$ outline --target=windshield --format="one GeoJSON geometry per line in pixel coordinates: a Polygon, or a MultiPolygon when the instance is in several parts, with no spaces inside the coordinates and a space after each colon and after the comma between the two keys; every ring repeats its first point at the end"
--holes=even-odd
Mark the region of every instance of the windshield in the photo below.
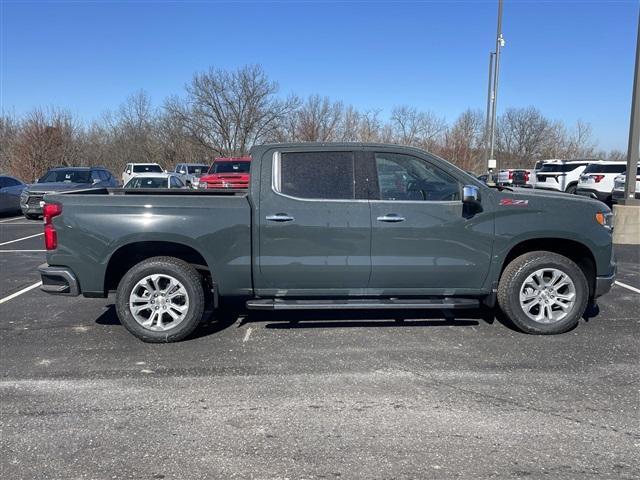
{"type": "Polygon", "coordinates": [[[545,164],[539,171],[540,173],[551,172],[569,172],[574,170],[579,167],[586,165],[586,163],[565,163],[561,164],[557,163],[551,164],[545,164]]]}
{"type": "Polygon", "coordinates": [[[54,170],[49,172],[39,179],[37,183],[91,183],[91,176],[89,170],[54,170]]]}
{"type": "Polygon", "coordinates": [[[163,177],[133,177],[123,188],[167,188],[167,179],[163,177]]]}
{"type": "Polygon", "coordinates": [[[163,172],[162,168],[158,165],[154,164],[151,164],[147,165],[134,165],[133,168],[133,172],[136,173],[148,173],[163,172]]]}
{"type": "Polygon", "coordinates": [[[225,161],[223,162],[217,162],[213,164],[209,172],[210,173],[246,173],[250,171],[250,162],[246,161],[225,161]]]}
{"type": "Polygon", "coordinates": [[[584,170],[583,174],[596,173],[618,173],[616,174],[623,173],[626,169],[626,164],[591,164],[584,170]]]}
{"type": "Polygon", "coordinates": [[[209,168],[208,165],[192,165],[187,167],[187,170],[188,174],[200,176],[207,172],[208,168],[209,168]]]}

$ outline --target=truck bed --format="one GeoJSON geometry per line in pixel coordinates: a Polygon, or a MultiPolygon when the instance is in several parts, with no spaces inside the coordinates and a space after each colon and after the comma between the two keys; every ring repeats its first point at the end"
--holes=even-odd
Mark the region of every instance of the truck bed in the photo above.
{"type": "Polygon", "coordinates": [[[197,261],[210,267],[214,277],[218,275],[226,279],[220,291],[230,295],[252,294],[251,265],[251,208],[246,191],[223,190],[149,189],[94,189],[66,193],[45,195],[44,201],[62,204],[62,214],[52,219],[57,231],[58,248],[47,253],[48,265],[71,267],[78,277],[82,293],[88,296],[102,296],[117,286],[110,283],[110,273],[128,264],[143,253],[152,249],[162,255],[169,255],[188,250],[197,261]]]}

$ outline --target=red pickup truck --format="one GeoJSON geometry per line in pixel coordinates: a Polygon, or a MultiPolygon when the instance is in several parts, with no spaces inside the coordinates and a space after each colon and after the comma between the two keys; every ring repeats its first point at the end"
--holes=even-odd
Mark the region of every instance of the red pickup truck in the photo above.
{"type": "Polygon", "coordinates": [[[247,189],[249,185],[251,157],[222,157],[215,159],[207,174],[200,178],[199,188],[213,189],[218,188],[247,189]]]}

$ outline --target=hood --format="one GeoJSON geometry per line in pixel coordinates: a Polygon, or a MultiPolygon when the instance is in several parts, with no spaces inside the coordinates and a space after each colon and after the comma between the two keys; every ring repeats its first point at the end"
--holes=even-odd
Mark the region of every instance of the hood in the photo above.
{"type": "Polygon", "coordinates": [[[29,193],[49,193],[90,188],[93,186],[91,183],[80,183],[58,182],[51,182],[49,183],[37,183],[28,185],[25,191],[29,193]]]}

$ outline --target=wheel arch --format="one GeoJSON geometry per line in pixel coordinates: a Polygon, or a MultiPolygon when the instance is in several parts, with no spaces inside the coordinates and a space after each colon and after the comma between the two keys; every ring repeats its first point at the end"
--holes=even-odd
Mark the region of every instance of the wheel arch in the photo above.
{"type": "Polygon", "coordinates": [[[171,241],[162,241],[155,240],[151,241],[136,241],[120,246],[110,257],[105,271],[104,282],[104,290],[105,294],[116,289],[118,284],[127,271],[136,264],[146,259],[158,256],[166,256],[178,258],[194,266],[198,271],[205,272],[211,275],[210,268],[203,255],[192,246],[177,242],[171,241]]]}
{"type": "Polygon", "coordinates": [[[596,262],[593,254],[589,247],[584,244],[577,241],[563,238],[538,238],[520,241],[509,250],[502,263],[500,273],[501,277],[507,265],[516,258],[526,253],[534,251],[549,251],[567,257],[578,265],[586,277],[589,288],[589,297],[592,298],[595,292],[596,272],[596,262]]]}

